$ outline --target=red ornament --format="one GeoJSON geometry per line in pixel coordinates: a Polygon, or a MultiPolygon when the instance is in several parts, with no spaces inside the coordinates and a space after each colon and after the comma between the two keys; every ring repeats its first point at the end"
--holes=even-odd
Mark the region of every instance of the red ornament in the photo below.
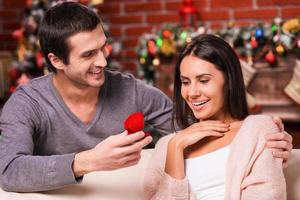
{"type": "Polygon", "coordinates": [[[79,3],[87,5],[89,1],[90,0],[79,0],[79,3]]]}
{"type": "Polygon", "coordinates": [[[14,93],[16,90],[16,86],[10,86],[9,91],[10,94],[14,93]]]}
{"type": "Polygon", "coordinates": [[[147,43],[148,51],[150,55],[155,55],[157,51],[156,45],[154,40],[149,40],[147,43]]]}
{"type": "Polygon", "coordinates": [[[23,85],[29,82],[30,80],[30,79],[26,73],[22,73],[22,74],[18,80],[17,81],[18,85],[23,85]]]}
{"type": "Polygon", "coordinates": [[[21,75],[20,69],[19,71],[17,68],[11,67],[13,68],[8,69],[8,74],[10,78],[10,79],[15,80],[17,80],[21,75]]]}
{"type": "Polygon", "coordinates": [[[198,13],[197,9],[194,5],[194,4],[193,0],[184,0],[181,7],[179,11],[179,13],[181,17],[181,22],[184,27],[196,27],[196,22],[198,13]]]}
{"type": "Polygon", "coordinates": [[[24,33],[24,29],[22,28],[20,29],[14,30],[12,33],[12,37],[15,39],[19,40],[23,37],[24,33]]]}
{"type": "Polygon", "coordinates": [[[251,41],[250,42],[252,49],[255,49],[258,45],[258,43],[255,37],[251,37],[251,41]]]}
{"type": "Polygon", "coordinates": [[[273,52],[270,50],[265,56],[265,60],[271,65],[272,65],[276,62],[276,58],[273,52]]]}
{"type": "MultiPolygon", "coordinates": [[[[128,134],[132,134],[143,130],[144,126],[144,117],[143,113],[139,112],[136,112],[128,116],[124,123],[124,127],[128,132],[128,134]]],[[[150,135],[149,133],[145,133],[145,137],[146,137],[150,135]]]]}
{"type": "Polygon", "coordinates": [[[171,31],[167,30],[164,30],[162,33],[163,37],[167,39],[171,38],[172,35],[171,31]]]}
{"type": "Polygon", "coordinates": [[[33,2],[31,1],[33,0],[27,0],[26,3],[27,8],[30,8],[31,7],[33,2]]]}
{"type": "Polygon", "coordinates": [[[43,68],[43,55],[41,51],[38,51],[36,54],[36,58],[35,56],[36,60],[36,63],[38,68],[41,69],[43,68]]]}

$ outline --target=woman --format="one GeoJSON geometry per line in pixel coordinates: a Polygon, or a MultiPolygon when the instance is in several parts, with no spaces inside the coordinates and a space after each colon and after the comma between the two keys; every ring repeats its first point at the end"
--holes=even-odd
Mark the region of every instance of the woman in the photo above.
{"type": "Polygon", "coordinates": [[[248,115],[247,105],[240,63],[232,48],[224,40],[212,35],[201,35],[194,39],[183,51],[176,66],[174,85],[174,104],[173,119],[174,125],[178,125],[181,131],[162,138],[157,144],[152,159],[146,172],[144,183],[144,192],[146,199],[204,199],[208,200],[217,199],[236,200],[271,199],[286,200],[285,181],[282,169],[282,159],[273,158],[271,150],[265,147],[265,136],[279,131],[271,117],[262,115],[248,115]]]}

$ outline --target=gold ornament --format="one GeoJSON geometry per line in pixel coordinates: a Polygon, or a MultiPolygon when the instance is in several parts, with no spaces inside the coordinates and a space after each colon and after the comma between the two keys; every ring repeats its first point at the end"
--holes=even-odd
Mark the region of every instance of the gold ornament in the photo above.
{"type": "Polygon", "coordinates": [[[153,59],[152,63],[154,66],[158,66],[160,63],[159,59],[158,58],[154,58],[156,59],[153,59]]]}
{"type": "Polygon", "coordinates": [[[191,37],[187,37],[186,39],[186,43],[188,43],[192,42],[192,38],[191,37]]]}
{"type": "Polygon", "coordinates": [[[168,56],[172,55],[176,53],[176,49],[175,42],[173,40],[169,39],[163,39],[163,42],[161,48],[161,52],[167,56],[168,56]]]}
{"type": "Polygon", "coordinates": [[[24,44],[21,44],[18,49],[17,53],[18,57],[18,60],[21,62],[23,62],[25,59],[26,48],[24,44]]]}
{"type": "Polygon", "coordinates": [[[280,55],[282,55],[285,51],[284,47],[280,44],[280,46],[279,44],[276,48],[276,52],[280,55]]]}
{"type": "Polygon", "coordinates": [[[142,56],[139,60],[141,64],[145,64],[146,63],[146,59],[143,57],[142,56]]]}
{"type": "Polygon", "coordinates": [[[294,18],[296,19],[292,19],[288,20],[283,24],[282,29],[286,32],[292,33],[296,33],[296,32],[300,31],[300,18],[294,18]]]}

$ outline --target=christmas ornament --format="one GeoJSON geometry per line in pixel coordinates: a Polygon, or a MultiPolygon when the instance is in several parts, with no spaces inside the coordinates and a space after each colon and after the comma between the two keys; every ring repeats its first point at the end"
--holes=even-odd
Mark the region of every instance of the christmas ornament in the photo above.
{"type": "Polygon", "coordinates": [[[8,74],[11,80],[16,80],[21,76],[21,72],[16,68],[12,68],[8,69],[8,74]]]}
{"type": "Polygon", "coordinates": [[[233,23],[228,24],[228,25],[221,29],[216,31],[216,34],[219,35],[229,43],[236,51],[240,58],[247,60],[251,64],[258,62],[267,62],[274,67],[276,66],[274,60],[275,55],[275,61],[277,56],[281,58],[291,55],[300,55],[300,51],[297,40],[298,41],[300,37],[300,31],[295,27],[298,27],[298,19],[288,23],[287,24],[284,31],[282,27],[282,18],[275,18],[271,25],[267,23],[263,24],[252,25],[247,27],[235,27],[233,23]],[[267,52],[270,50],[274,51],[273,52],[274,56],[267,52]]]}
{"type": "Polygon", "coordinates": [[[22,74],[18,80],[17,81],[18,85],[22,85],[28,83],[29,82],[31,78],[25,73],[22,73],[22,74]]]}
{"type": "Polygon", "coordinates": [[[273,42],[277,43],[280,39],[280,35],[278,34],[276,34],[273,38],[273,42]]]}
{"type": "Polygon", "coordinates": [[[283,46],[284,45],[279,44],[276,48],[277,49],[275,49],[278,54],[281,55],[285,52],[285,50],[283,46]]]}
{"type": "Polygon", "coordinates": [[[36,64],[38,68],[42,69],[44,65],[44,59],[41,51],[38,51],[36,54],[36,64]]]}
{"type": "Polygon", "coordinates": [[[196,27],[196,22],[198,14],[197,8],[194,5],[194,4],[193,0],[183,0],[182,6],[180,8],[179,12],[182,26],[185,27],[196,27]]]}
{"type": "Polygon", "coordinates": [[[300,31],[300,18],[296,18],[294,19],[287,20],[284,24],[283,23],[282,30],[289,33],[296,33],[300,31]]]}
{"type": "Polygon", "coordinates": [[[272,30],[274,32],[276,32],[278,30],[278,26],[276,25],[272,25],[271,31],[272,30]]]}
{"type": "Polygon", "coordinates": [[[16,29],[18,30],[13,31],[12,36],[14,39],[19,40],[24,37],[24,29],[22,28],[20,29],[16,29]]]}
{"type": "MultiPolygon", "coordinates": [[[[205,33],[218,35],[229,43],[234,49],[241,61],[245,85],[247,87],[257,72],[255,68],[271,66],[272,68],[287,62],[290,58],[299,57],[300,53],[300,39],[299,18],[291,21],[287,20],[287,24],[283,29],[284,21],[280,18],[275,18],[272,23],[266,23],[262,24],[258,23],[243,27],[237,27],[234,23],[230,22],[220,29],[214,30],[208,29],[202,25],[197,28],[191,27],[186,27],[183,25],[169,24],[165,24],[160,28],[153,29],[151,33],[146,33],[140,37],[137,47],[138,60],[140,65],[138,73],[146,82],[162,88],[161,80],[167,80],[165,74],[171,74],[172,71],[165,72],[168,67],[174,65],[173,60],[175,60],[185,45],[198,35],[205,33]],[[151,55],[148,51],[147,42],[151,40],[155,41],[155,46],[157,50],[151,55]]],[[[252,114],[259,111],[261,107],[253,96],[247,92],[247,99],[249,108],[252,114]]],[[[292,86],[294,92],[296,84],[293,83],[299,79],[293,78],[292,86]]]]}
{"type": "Polygon", "coordinates": [[[172,55],[176,53],[176,48],[174,40],[170,39],[164,39],[161,46],[161,52],[167,56],[168,56],[172,55]]]}
{"type": "Polygon", "coordinates": [[[289,49],[293,48],[292,47],[292,40],[291,36],[289,36],[286,34],[281,34],[280,38],[280,42],[283,44],[280,44],[277,46],[281,45],[281,46],[283,45],[289,49]]]}
{"type": "MultiPolygon", "coordinates": [[[[147,82],[156,83],[158,77],[163,77],[157,73],[162,73],[164,66],[170,65],[172,59],[164,59],[168,57],[172,58],[176,57],[183,47],[195,37],[200,34],[207,33],[217,34],[228,42],[235,50],[240,59],[243,60],[254,69],[253,67],[264,66],[267,65],[254,65],[254,63],[260,63],[267,62],[270,66],[275,67],[287,58],[300,55],[300,31],[295,31],[297,26],[291,26],[294,28],[288,28],[284,31],[282,27],[283,22],[281,18],[275,18],[272,23],[259,24],[252,24],[251,26],[243,27],[236,27],[234,23],[230,22],[220,29],[213,31],[209,29],[205,29],[203,25],[196,28],[187,28],[184,26],[169,25],[171,24],[163,25],[161,29],[154,29],[151,34],[150,38],[142,36],[139,41],[137,52],[140,65],[139,72],[147,82]],[[155,55],[144,54],[145,45],[149,39],[154,40],[157,50],[155,55]],[[171,45],[170,41],[174,41],[175,47],[171,45]],[[164,42],[169,40],[169,43],[164,42]]],[[[248,94],[247,97],[249,103],[249,107],[254,107],[256,111],[260,106],[256,105],[255,98],[248,94]]],[[[251,77],[251,71],[243,72],[246,82],[247,76],[251,77]]]]}
{"type": "Polygon", "coordinates": [[[277,57],[280,58],[288,56],[292,54],[299,55],[300,53],[300,36],[299,32],[291,33],[287,34],[283,32],[281,26],[283,20],[279,18],[275,18],[272,24],[255,24],[245,27],[236,27],[234,23],[229,23],[221,29],[214,31],[207,29],[203,26],[199,26],[198,28],[186,27],[174,24],[164,24],[161,28],[153,30],[151,34],[145,34],[141,36],[137,47],[138,60],[140,65],[138,73],[147,83],[154,83],[157,65],[166,64],[171,62],[173,57],[177,55],[187,43],[200,34],[206,33],[210,33],[218,35],[224,39],[233,47],[240,58],[246,60],[251,66],[256,62],[268,62],[272,67],[276,66],[277,57]],[[149,45],[146,44],[151,40],[152,40],[149,45]]]}
{"type": "Polygon", "coordinates": [[[158,58],[154,58],[156,59],[153,59],[152,63],[154,66],[158,66],[160,64],[160,60],[158,58]]]}
{"type": "Polygon", "coordinates": [[[257,48],[258,44],[258,43],[255,37],[252,37],[250,42],[252,49],[253,49],[257,48]]]}
{"type": "Polygon", "coordinates": [[[154,55],[156,54],[157,50],[156,45],[154,40],[150,40],[147,42],[148,52],[149,54],[153,56],[154,55]]]}
{"type": "Polygon", "coordinates": [[[79,0],[79,3],[84,4],[88,4],[89,0],[79,0]]]}
{"type": "Polygon", "coordinates": [[[32,6],[32,1],[34,0],[27,0],[26,3],[26,7],[28,7],[28,8],[32,6]]]}
{"type": "Polygon", "coordinates": [[[172,35],[172,32],[169,30],[164,30],[162,33],[163,38],[167,39],[171,39],[172,35]]]}
{"type": "Polygon", "coordinates": [[[9,92],[10,93],[11,93],[15,92],[17,87],[12,85],[11,87],[10,85],[9,92]]]}
{"type": "Polygon", "coordinates": [[[273,52],[270,50],[265,56],[265,60],[271,65],[275,64],[276,60],[276,58],[273,52]]]}
{"type": "Polygon", "coordinates": [[[259,27],[260,28],[256,28],[255,35],[256,39],[257,37],[258,39],[263,37],[264,33],[263,29],[259,27]]]}

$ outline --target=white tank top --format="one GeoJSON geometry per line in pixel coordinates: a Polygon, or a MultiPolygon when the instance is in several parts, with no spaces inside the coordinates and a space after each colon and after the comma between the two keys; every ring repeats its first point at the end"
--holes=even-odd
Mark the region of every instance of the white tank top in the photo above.
{"type": "Polygon", "coordinates": [[[188,179],[190,186],[195,195],[197,200],[223,200],[225,192],[225,170],[228,156],[230,147],[229,145],[215,151],[193,158],[185,159],[185,167],[186,175],[188,179]]]}

